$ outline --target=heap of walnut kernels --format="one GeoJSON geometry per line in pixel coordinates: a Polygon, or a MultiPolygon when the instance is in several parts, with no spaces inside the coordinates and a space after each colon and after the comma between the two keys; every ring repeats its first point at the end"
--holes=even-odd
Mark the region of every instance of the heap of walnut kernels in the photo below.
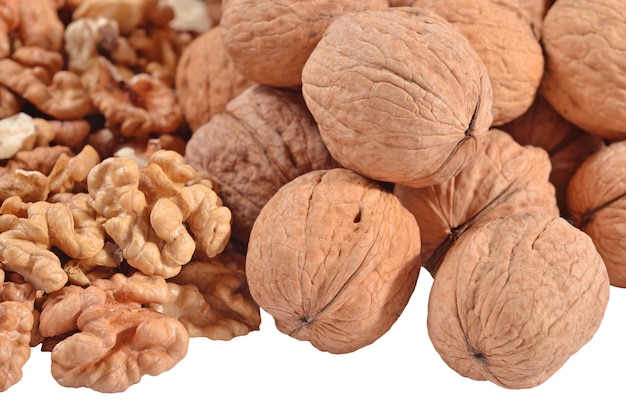
{"type": "Polygon", "coordinates": [[[620,146],[626,134],[624,109],[610,104],[625,101],[626,89],[618,80],[626,65],[619,51],[597,46],[622,42],[625,31],[589,25],[608,19],[619,29],[626,29],[626,15],[618,0],[603,0],[580,7],[581,0],[443,0],[380,0],[297,2],[293,0],[35,0],[0,0],[0,392],[19,382],[32,348],[50,352],[52,374],[60,385],[120,393],[143,377],[165,372],[185,357],[192,336],[225,341],[259,329],[261,308],[271,315],[280,331],[330,353],[349,353],[374,342],[388,331],[409,302],[422,268],[434,276],[427,323],[430,339],[443,360],[460,375],[510,388],[531,388],[544,382],[596,333],[607,307],[610,284],[622,288],[620,230],[609,225],[623,216],[621,192],[613,186],[626,155],[620,146]],[[579,55],[581,45],[598,56],[579,55]],[[609,104],[598,117],[590,109],[609,104]],[[595,106],[578,107],[581,97],[595,106]],[[596,181],[601,192],[587,193],[596,181]]]}

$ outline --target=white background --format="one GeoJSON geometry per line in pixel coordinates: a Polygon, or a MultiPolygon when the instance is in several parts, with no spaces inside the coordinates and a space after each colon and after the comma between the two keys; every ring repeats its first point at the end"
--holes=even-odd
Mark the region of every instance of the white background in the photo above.
{"type": "Polygon", "coordinates": [[[277,331],[272,318],[263,312],[261,330],[225,342],[192,338],[187,357],[171,370],[155,377],[147,376],[123,393],[103,394],[84,388],[77,389],[60,387],[49,372],[49,354],[33,349],[30,359],[25,366],[23,379],[0,396],[0,409],[3,416],[11,410],[19,410],[28,415],[34,413],[45,416],[128,415],[133,411],[145,416],[290,416],[445,416],[449,415],[476,416],[562,416],[566,415],[625,416],[626,368],[626,289],[611,287],[611,297],[602,325],[592,340],[579,351],[553,376],[541,386],[523,390],[508,390],[487,382],[474,381],[460,376],[445,365],[432,346],[426,331],[427,300],[433,278],[422,268],[416,289],[405,311],[388,333],[371,345],[349,354],[335,355],[318,351],[307,342],[297,341],[277,331]]]}

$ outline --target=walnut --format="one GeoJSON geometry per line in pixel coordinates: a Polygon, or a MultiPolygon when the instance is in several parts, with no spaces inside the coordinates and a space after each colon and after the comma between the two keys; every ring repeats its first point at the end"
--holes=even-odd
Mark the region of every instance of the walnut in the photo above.
{"type": "Polygon", "coordinates": [[[11,40],[9,35],[18,27],[20,20],[20,0],[5,0],[0,3],[0,59],[8,58],[11,53],[11,40]]]}
{"type": "Polygon", "coordinates": [[[299,175],[314,170],[338,167],[321,140],[317,126],[307,109],[300,92],[259,85],[253,85],[227,104],[225,111],[217,114],[193,134],[186,147],[185,161],[201,172],[205,172],[217,182],[225,205],[230,208],[233,217],[232,236],[238,242],[246,243],[253,223],[262,207],[280,187],[299,175]]]}
{"type": "Polygon", "coordinates": [[[490,0],[499,5],[504,6],[513,11],[525,20],[531,27],[537,38],[540,39],[542,30],[543,20],[548,10],[556,0],[490,0]]]}
{"type": "Polygon", "coordinates": [[[547,152],[541,148],[530,146],[520,146],[509,134],[497,129],[491,129],[488,133],[486,142],[480,147],[474,162],[464,169],[456,176],[443,183],[424,188],[414,188],[398,185],[394,188],[394,193],[415,217],[420,228],[422,246],[421,250],[422,262],[434,277],[440,263],[449,249],[458,238],[481,222],[521,212],[542,212],[555,216],[559,214],[556,202],[554,187],[549,181],[551,165],[547,152]]]}
{"type": "Polygon", "coordinates": [[[224,249],[230,236],[230,212],[211,188],[211,183],[197,178],[197,172],[190,166],[183,163],[181,155],[173,151],[159,150],[150,157],[147,166],[141,168],[132,160],[121,157],[108,158],[93,168],[88,175],[88,191],[93,200],[93,206],[99,215],[105,218],[103,225],[107,234],[120,248],[128,264],[148,275],[160,275],[168,279],[178,274],[182,266],[190,261],[197,248],[209,257],[214,257],[224,249]]]}
{"type": "Polygon", "coordinates": [[[103,17],[114,20],[118,23],[119,29],[122,34],[127,34],[137,27],[145,25],[149,22],[166,23],[173,19],[174,15],[170,6],[159,0],[83,0],[79,6],[73,11],[72,20],[77,20],[83,18],[94,18],[103,17]]]}
{"type": "Polygon", "coordinates": [[[79,299],[70,303],[70,310],[76,318],[75,326],[78,331],[61,340],[52,348],[51,355],[52,362],[51,373],[60,385],[72,387],[87,387],[100,392],[121,392],[139,381],[143,375],[157,375],[170,369],[186,356],[189,336],[184,326],[178,321],[148,308],[141,307],[142,302],[164,302],[162,296],[168,297],[167,287],[162,278],[143,277],[140,283],[132,283],[133,277],[128,278],[118,275],[110,280],[102,280],[80,290],[79,299]],[[143,282],[146,278],[151,281],[160,280],[160,285],[145,287],[143,282]],[[76,301],[81,310],[76,314],[76,301]],[[156,293],[151,290],[161,287],[156,293]],[[161,294],[155,299],[154,294],[161,294]]]}
{"type": "MultiPolygon", "coordinates": [[[[98,57],[104,51],[117,65],[136,65],[138,59],[135,52],[125,39],[120,35],[117,21],[107,17],[97,17],[95,18],[81,18],[70,22],[64,33],[64,48],[68,57],[68,68],[79,75],[88,74],[85,78],[89,76],[89,70],[95,65],[98,57]]],[[[84,84],[89,85],[89,80],[84,80],[84,84]]]]}
{"type": "Polygon", "coordinates": [[[517,14],[512,10],[495,5],[492,0],[415,0],[411,5],[433,11],[448,21],[467,38],[487,68],[493,91],[493,119],[492,126],[498,126],[514,119],[522,114],[531,106],[543,75],[544,58],[541,46],[530,26],[517,14]]]}
{"type": "Polygon", "coordinates": [[[176,90],[183,115],[191,130],[195,131],[215,114],[223,111],[229,101],[253,84],[236,70],[232,61],[226,51],[221,39],[221,27],[217,26],[195,38],[184,50],[177,65],[175,83],[176,90]]]}
{"type": "Polygon", "coordinates": [[[36,125],[34,119],[26,113],[21,112],[13,116],[0,119],[0,160],[9,159],[21,150],[30,150],[35,146],[36,136],[36,125]]]}
{"type": "Polygon", "coordinates": [[[18,1],[19,7],[19,23],[16,28],[16,32],[24,46],[36,46],[49,51],[60,52],[63,44],[63,38],[64,26],[58,15],[55,3],[51,0],[31,0],[27,1],[18,1]]]}
{"type": "Polygon", "coordinates": [[[0,392],[4,392],[22,379],[22,367],[29,360],[31,351],[30,347],[31,333],[34,322],[34,316],[33,312],[35,292],[29,284],[17,284],[0,280],[0,392]]]}
{"type": "Polygon", "coordinates": [[[11,59],[24,66],[32,68],[40,66],[44,68],[49,74],[53,74],[63,69],[64,63],[64,59],[61,52],[47,50],[39,46],[21,46],[11,55],[11,59]]]}
{"type": "Polygon", "coordinates": [[[174,91],[157,79],[146,74],[137,74],[127,79],[105,58],[100,56],[97,60],[98,70],[98,80],[90,89],[91,99],[94,106],[106,119],[106,127],[126,137],[135,138],[146,138],[153,134],[171,133],[177,129],[182,121],[182,115],[174,91]]]}
{"type": "Polygon", "coordinates": [[[492,90],[486,68],[466,38],[448,22],[430,11],[407,7],[396,7],[385,10],[345,14],[335,19],[311,54],[302,71],[302,91],[307,105],[318,124],[323,140],[333,157],[343,166],[375,180],[397,183],[415,187],[422,187],[445,181],[456,174],[472,161],[478,145],[491,125],[492,90]]]}
{"type": "Polygon", "coordinates": [[[624,243],[623,220],[626,207],[626,190],[625,186],[626,174],[623,161],[626,160],[626,142],[619,141],[603,147],[584,161],[571,178],[567,192],[567,202],[572,222],[592,238],[606,265],[611,283],[617,287],[626,287],[626,275],[624,268],[624,251],[626,247],[624,243]]]}
{"type": "Polygon", "coordinates": [[[18,95],[14,93],[10,90],[4,86],[0,85],[0,119],[12,116],[20,112],[23,106],[23,99],[18,95]]]}
{"type": "Polygon", "coordinates": [[[193,261],[183,266],[180,273],[167,281],[170,294],[169,301],[165,304],[150,303],[148,306],[171,317],[175,318],[185,325],[191,337],[198,337],[203,336],[213,340],[229,340],[235,337],[247,334],[251,331],[258,330],[261,320],[259,308],[250,295],[248,289],[245,272],[234,269],[223,263],[219,259],[210,261],[193,261]]]}
{"type": "Polygon", "coordinates": [[[626,67],[626,58],[621,47],[626,41],[626,10],[621,0],[602,0],[590,2],[582,0],[558,0],[548,11],[543,22],[543,32],[542,39],[546,60],[545,75],[542,84],[541,91],[553,108],[566,119],[587,132],[609,140],[619,140],[626,139],[626,109],[620,104],[626,102],[626,86],[621,75],[626,67]]]}
{"type": "Polygon", "coordinates": [[[368,10],[376,10],[388,8],[387,0],[328,0],[313,2],[300,2],[292,0],[229,0],[224,6],[220,22],[222,39],[228,54],[239,72],[256,83],[281,87],[301,85],[301,73],[305,62],[331,22],[339,16],[347,13],[368,10]]]}
{"type": "Polygon", "coordinates": [[[550,175],[550,181],[555,186],[557,202],[562,217],[569,217],[566,199],[567,189],[570,179],[576,170],[584,160],[604,146],[603,140],[582,130],[566,120],[557,112],[551,106],[542,95],[538,94],[528,111],[513,121],[499,127],[510,134],[518,143],[525,145],[540,146],[548,152],[552,168],[550,175]]]}
{"type": "Polygon", "coordinates": [[[165,0],[165,3],[173,10],[174,18],[169,22],[169,26],[176,31],[189,31],[201,33],[208,31],[213,27],[213,23],[209,15],[208,5],[202,0],[165,0]]]}
{"type": "Polygon", "coordinates": [[[252,229],[246,259],[246,271],[250,293],[262,309],[272,315],[279,330],[295,339],[308,341],[319,350],[345,354],[372,343],[388,331],[405,307],[415,287],[420,268],[420,232],[414,218],[391,193],[382,189],[374,182],[347,169],[336,168],[329,170],[318,170],[301,175],[280,188],[262,209],[252,229]]]}
{"type": "Polygon", "coordinates": [[[589,341],[599,327],[607,305],[610,287],[605,265],[589,237],[560,217],[537,213],[520,213],[484,222],[469,230],[459,238],[446,255],[434,279],[429,298],[427,323],[429,335],[434,346],[445,362],[459,374],[477,380],[487,380],[506,388],[529,388],[541,384],[561,368],[567,360],[589,341]]]}
{"type": "Polygon", "coordinates": [[[46,114],[56,119],[65,120],[79,119],[87,115],[92,109],[89,94],[83,88],[79,76],[69,71],[59,71],[50,77],[48,73],[41,67],[31,68],[25,67],[10,59],[1,59],[0,64],[0,72],[4,75],[0,80],[1,84],[22,97],[46,114]]]}

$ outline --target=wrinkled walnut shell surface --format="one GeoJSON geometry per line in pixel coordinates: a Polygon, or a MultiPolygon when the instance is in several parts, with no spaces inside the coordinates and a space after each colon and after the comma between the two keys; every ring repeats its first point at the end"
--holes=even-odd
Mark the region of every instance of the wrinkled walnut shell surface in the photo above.
{"type": "Polygon", "coordinates": [[[572,177],[567,192],[567,200],[572,222],[591,237],[603,258],[607,268],[612,285],[619,287],[626,287],[626,263],[625,259],[626,249],[624,241],[626,222],[626,142],[615,142],[603,148],[584,161],[572,177]]]}
{"type": "Polygon", "coordinates": [[[507,388],[531,388],[544,382],[554,373],[595,334],[602,320],[609,298],[609,282],[605,266],[589,237],[560,217],[535,213],[522,213],[486,222],[462,235],[449,251],[434,279],[429,300],[427,326],[432,343],[445,362],[459,374],[477,380],[487,380],[507,388]]]}
{"type": "Polygon", "coordinates": [[[626,140],[626,109],[623,104],[626,100],[626,81],[623,76],[626,65],[626,55],[623,51],[623,46],[626,42],[626,9],[622,0],[559,0],[548,10],[543,23],[543,43],[546,60],[546,67],[541,91],[553,107],[565,118],[587,132],[609,140],[626,140]]]}
{"type": "Polygon", "coordinates": [[[252,225],[260,210],[274,193],[282,186],[299,175],[310,171],[338,167],[321,140],[315,121],[308,111],[300,93],[296,91],[254,84],[228,103],[224,111],[216,115],[192,135],[185,150],[185,161],[200,171],[207,172],[218,184],[224,204],[231,209],[233,221],[231,229],[233,238],[242,243],[247,243],[252,225]]]}
{"type": "Polygon", "coordinates": [[[394,323],[405,307],[415,287],[420,267],[419,253],[420,247],[419,230],[413,217],[392,194],[383,190],[375,183],[349,170],[338,168],[330,170],[320,170],[301,175],[284,186],[264,206],[252,229],[246,261],[246,270],[250,292],[261,308],[273,316],[277,327],[281,332],[300,340],[307,340],[319,350],[335,353],[347,353],[372,343],[384,334],[394,323]]]}
{"type": "Polygon", "coordinates": [[[539,147],[521,146],[506,132],[493,128],[487,133],[487,140],[480,148],[474,161],[457,175],[444,183],[428,187],[414,188],[396,185],[394,192],[399,199],[414,215],[420,228],[422,243],[421,255],[424,266],[434,275],[440,262],[449,248],[460,236],[477,223],[516,213],[537,211],[557,216],[559,212],[556,202],[554,187],[548,180],[551,167],[547,152],[539,147]]]}
{"type": "Polygon", "coordinates": [[[492,91],[486,68],[466,38],[442,18],[429,11],[411,7],[396,7],[380,11],[368,11],[340,16],[328,28],[304,66],[302,90],[306,103],[318,124],[322,138],[333,157],[343,166],[375,180],[398,183],[415,187],[427,186],[447,180],[472,161],[477,147],[492,122],[492,91]]]}

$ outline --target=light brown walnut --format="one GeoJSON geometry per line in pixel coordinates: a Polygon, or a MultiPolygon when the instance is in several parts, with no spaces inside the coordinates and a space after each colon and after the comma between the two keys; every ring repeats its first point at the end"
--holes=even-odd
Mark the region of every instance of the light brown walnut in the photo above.
{"type": "Polygon", "coordinates": [[[221,26],[216,26],[195,38],[183,51],[177,65],[176,71],[175,86],[183,115],[192,132],[210,120],[213,115],[223,111],[229,101],[253,84],[250,80],[246,79],[234,66],[230,57],[226,54],[224,45],[221,39],[221,26]]]}
{"type": "Polygon", "coordinates": [[[169,279],[179,273],[181,266],[189,262],[197,248],[208,257],[213,257],[223,251],[230,237],[230,212],[212,189],[212,182],[197,177],[197,172],[189,165],[183,163],[183,156],[174,151],[159,150],[150,157],[147,166],[140,168],[134,160],[121,157],[113,157],[106,159],[91,170],[87,179],[88,191],[93,200],[93,207],[104,220],[103,226],[107,234],[119,247],[128,263],[148,275],[159,275],[169,279]]]}
{"type": "Polygon", "coordinates": [[[626,41],[626,8],[621,0],[558,0],[548,11],[543,22],[543,34],[542,39],[546,60],[545,74],[541,88],[542,93],[555,110],[571,123],[592,134],[611,141],[626,139],[626,108],[622,105],[626,100],[626,81],[622,75],[626,66],[626,56],[623,52],[623,46],[626,41]]]}
{"type": "Polygon", "coordinates": [[[302,69],[311,52],[322,37],[329,24],[343,14],[367,10],[378,10],[388,8],[387,0],[327,0],[312,2],[300,2],[292,0],[229,0],[223,7],[222,16],[220,21],[221,35],[227,53],[237,69],[244,77],[256,83],[280,87],[300,86],[302,69]]]}
{"type": "Polygon", "coordinates": [[[626,287],[625,257],[626,249],[624,242],[624,235],[626,228],[626,164],[626,142],[620,141],[603,147],[584,161],[571,178],[567,192],[567,202],[572,222],[591,237],[606,264],[611,284],[617,287],[626,287]]]}
{"type": "Polygon", "coordinates": [[[544,61],[542,48],[531,27],[523,18],[512,10],[496,4],[491,0],[414,0],[412,6],[431,10],[448,21],[467,38],[487,69],[493,92],[493,119],[492,126],[498,126],[510,121],[521,115],[531,106],[541,81],[543,73],[544,61]]]}
{"type": "Polygon", "coordinates": [[[229,340],[235,337],[245,335],[252,331],[259,330],[261,320],[259,308],[249,293],[245,272],[222,263],[219,257],[215,260],[207,261],[193,261],[183,266],[180,273],[167,281],[170,293],[170,301],[166,304],[149,304],[148,306],[171,317],[175,318],[185,325],[191,337],[206,337],[213,340],[229,340]]]}
{"type": "Polygon", "coordinates": [[[261,308],[273,316],[278,330],[296,339],[308,341],[317,349],[334,353],[351,352],[373,343],[390,329],[404,309],[415,287],[420,269],[420,232],[414,218],[391,193],[379,187],[376,183],[346,168],[311,171],[283,185],[262,209],[252,229],[246,259],[246,274],[251,295],[261,308]]]}
{"type": "Polygon", "coordinates": [[[566,203],[567,188],[571,177],[584,160],[604,146],[603,140],[580,129],[565,119],[557,112],[550,105],[541,94],[537,94],[534,102],[526,113],[499,128],[509,133],[519,144],[526,145],[539,146],[548,152],[552,167],[550,174],[550,180],[555,187],[557,200],[561,215],[565,217],[569,216],[566,203]]]}
{"type": "MultiPolygon", "coordinates": [[[[51,355],[52,362],[51,371],[54,378],[61,386],[76,387],[87,387],[100,392],[120,392],[139,382],[143,375],[158,375],[170,369],[185,357],[188,348],[189,336],[184,326],[178,321],[148,308],[141,307],[140,301],[165,301],[159,298],[143,297],[146,288],[140,285],[131,291],[131,300],[126,300],[118,293],[129,285],[131,278],[121,277],[122,287],[111,280],[103,280],[101,287],[98,281],[80,291],[79,299],[80,311],[76,319],[77,332],[61,340],[52,348],[51,355]]],[[[162,295],[169,296],[164,279],[157,277],[162,283],[162,295]]],[[[148,294],[154,294],[148,286],[148,294]]]]}
{"type": "Polygon", "coordinates": [[[398,185],[394,188],[394,193],[415,217],[420,228],[422,246],[421,253],[423,265],[434,275],[445,254],[457,239],[480,222],[520,212],[542,212],[557,216],[559,212],[556,201],[554,186],[549,181],[551,166],[547,152],[538,147],[520,145],[506,132],[496,129],[489,129],[487,140],[480,148],[473,162],[456,176],[443,183],[424,188],[414,188],[398,185]]]}
{"type": "Polygon", "coordinates": [[[428,10],[409,7],[393,7],[386,10],[344,14],[332,22],[306,62],[302,74],[302,92],[308,107],[317,122],[323,140],[334,159],[342,165],[374,180],[397,183],[415,187],[423,187],[442,182],[455,175],[471,162],[492,121],[492,89],[485,66],[467,39],[447,21],[428,10]]]}
{"type": "Polygon", "coordinates": [[[70,71],[61,70],[51,75],[42,67],[28,68],[10,59],[1,59],[0,64],[0,72],[4,75],[0,80],[0,84],[17,94],[47,115],[60,120],[72,120],[84,117],[92,111],[91,99],[88,93],[83,87],[79,77],[70,71]]]}
{"type": "Polygon", "coordinates": [[[106,127],[122,136],[130,138],[146,138],[154,134],[171,133],[179,127],[182,121],[182,114],[174,91],[161,81],[147,74],[143,73],[133,75],[129,78],[125,78],[115,66],[103,56],[97,57],[98,81],[89,88],[90,96],[94,106],[106,119],[106,127]]]}
{"type": "Polygon", "coordinates": [[[562,367],[568,359],[590,340],[600,326],[609,298],[609,281],[606,268],[591,239],[584,233],[560,217],[537,213],[520,213],[481,223],[461,236],[446,255],[434,279],[429,298],[427,323],[429,335],[434,347],[448,366],[461,375],[476,380],[487,380],[505,388],[516,389],[535,387],[543,383],[562,367]]]}
{"type": "Polygon", "coordinates": [[[8,281],[3,283],[0,278],[0,392],[4,392],[22,379],[22,368],[30,357],[31,332],[34,325],[34,305],[36,292],[32,286],[27,283],[16,283],[8,281]]]}

